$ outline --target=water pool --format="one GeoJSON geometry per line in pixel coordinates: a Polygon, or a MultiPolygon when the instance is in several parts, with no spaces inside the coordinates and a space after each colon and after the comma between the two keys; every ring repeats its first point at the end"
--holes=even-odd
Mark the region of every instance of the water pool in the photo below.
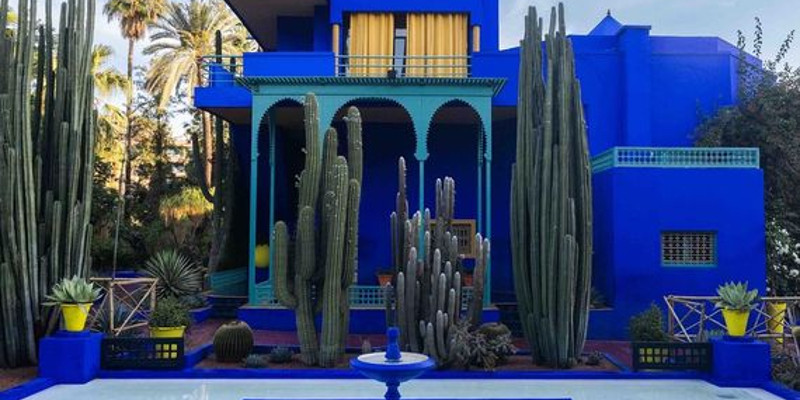
{"type": "MultiPolygon", "coordinates": [[[[423,379],[403,385],[401,391],[405,399],[556,399],[589,400],[770,400],[781,399],[761,389],[739,388],[721,388],[700,380],[463,380],[449,379],[445,380],[423,379]]],[[[345,379],[340,380],[262,379],[211,380],[197,379],[166,379],[150,380],[128,379],[99,379],[84,385],[58,385],[28,398],[34,400],[63,400],[67,399],[118,400],[217,400],[274,399],[381,399],[385,390],[383,385],[367,380],[345,379]]]]}

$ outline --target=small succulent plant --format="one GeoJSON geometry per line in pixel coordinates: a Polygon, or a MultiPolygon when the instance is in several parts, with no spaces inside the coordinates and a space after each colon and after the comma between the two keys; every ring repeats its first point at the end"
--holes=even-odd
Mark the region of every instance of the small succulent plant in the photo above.
{"type": "Polygon", "coordinates": [[[361,348],[361,353],[364,354],[368,354],[373,352],[373,348],[369,339],[365,339],[362,341],[361,348]]]}
{"type": "Polygon", "coordinates": [[[748,290],[748,282],[738,283],[729,282],[717,288],[717,293],[720,299],[716,303],[716,307],[725,309],[743,311],[750,310],[754,307],[758,297],[758,289],[748,290]]]}
{"type": "Polygon", "coordinates": [[[47,301],[44,305],[77,304],[83,304],[92,303],[100,296],[100,288],[82,278],[74,276],[71,278],[65,278],[53,286],[51,294],[46,296],[47,301]]]}
{"type": "Polygon", "coordinates": [[[598,351],[593,351],[593,352],[589,354],[586,358],[585,364],[589,366],[599,366],[605,357],[604,354],[598,351]]]}
{"type": "Polygon", "coordinates": [[[293,358],[294,353],[290,349],[286,347],[279,346],[272,349],[269,354],[269,362],[276,364],[283,364],[291,362],[293,358]]]}
{"type": "Polygon", "coordinates": [[[256,354],[249,354],[244,360],[244,364],[246,368],[255,369],[260,369],[268,367],[268,361],[266,357],[262,355],[256,354]]]}

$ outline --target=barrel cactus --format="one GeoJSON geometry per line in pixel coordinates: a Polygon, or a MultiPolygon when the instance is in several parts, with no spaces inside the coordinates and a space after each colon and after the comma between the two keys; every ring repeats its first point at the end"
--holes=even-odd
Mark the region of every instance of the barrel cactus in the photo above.
{"type": "Polygon", "coordinates": [[[585,342],[590,302],[592,249],[592,191],[589,155],[579,82],[576,78],[572,46],[565,29],[563,3],[552,11],[549,33],[545,37],[547,58],[544,70],[542,45],[543,24],[533,7],[526,18],[524,39],[521,48],[516,162],[512,169],[511,210],[512,261],[515,289],[523,332],[531,347],[533,362],[566,368],[574,364],[581,353],[585,342]],[[542,75],[547,70],[546,84],[542,75]]]}
{"type": "Polygon", "coordinates": [[[253,333],[249,325],[242,321],[234,321],[222,325],[215,333],[213,341],[213,346],[217,361],[225,363],[229,363],[240,362],[251,353],[254,345],[253,333]]]}
{"type": "Polygon", "coordinates": [[[489,240],[476,235],[477,256],[475,261],[473,295],[466,314],[462,308],[463,287],[462,282],[463,261],[458,245],[458,238],[450,232],[453,224],[455,197],[455,182],[452,178],[439,179],[436,183],[436,220],[432,225],[430,210],[425,210],[424,214],[417,212],[408,220],[408,204],[405,194],[405,160],[401,158],[398,163],[398,180],[397,209],[390,217],[392,236],[392,253],[401,264],[396,265],[395,311],[390,306],[391,298],[387,298],[387,320],[400,328],[400,344],[403,349],[415,352],[423,352],[435,359],[441,367],[453,362],[455,349],[453,338],[456,326],[461,323],[470,329],[480,325],[483,308],[483,290],[490,249],[489,240]],[[418,251],[422,239],[422,253],[418,251]]]}
{"type": "Polygon", "coordinates": [[[357,270],[358,221],[363,171],[361,116],[357,108],[351,106],[345,119],[348,130],[348,157],[338,156],[338,133],[332,128],[325,133],[324,144],[320,146],[318,107],[317,99],[312,93],[305,97],[305,167],[299,178],[299,202],[294,245],[290,246],[287,225],[282,221],[277,223],[273,232],[274,270],[274,294],[282,305],[295,311],[297,330],[302,360],[305,364],[332,367],[344,353],[349,323],[349,289],[357,270]],[[314,319],[318,310],[322,310],[322,327],[319,342],[314,319]],[[294,248],[293,260],[289,256],[290,247],[294,248]]]}

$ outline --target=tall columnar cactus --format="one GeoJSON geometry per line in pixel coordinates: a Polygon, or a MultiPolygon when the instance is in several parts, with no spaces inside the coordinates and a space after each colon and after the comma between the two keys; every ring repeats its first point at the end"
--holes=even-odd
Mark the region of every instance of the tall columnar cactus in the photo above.
{"type": "Polygon", "coordinates": [[[531,8],[526,20],[525,37],[522,43],[519,88],[518,125],[516,163],[513,168],[511,198],[511,236],[515,290],[524,333],[531,346],[534,362],[563,367],[569,367],[581,352],[585,341],[590,299],[592,240],[592,210],[590,164],[579,82],[576,78],[572,46],[565,30],[563,5],[559,4],[558,11],[552,10],[549,33],[545,37],[548,58],[546,84],[543,79],[542,22],[537,16],[535,8],[531,8]]]}
{"type": "Polygon", "coordinates": [[[53,29],[52,0],[45,1],[45,25],[37,26],[37,0],[20,0],[17,7],[18,21],[10,35],[5,33],[10,0],[0,0],[0,65],[0,320],[5,321],[0,329],[0,368],[36,362],[35,325],[43,326],[48,316],[41,307],[43,297],[55,282],[73,275],[86,276],[91,264],[89,255],[91,235],[90,219],[96,117],[93,107],[93,84],[91,62],[96,0],[73,0],[61,5],[60,28],[53,29]]]}
{"type": "Polygon", "coordinates": [[[363,167],[361,116],[356,108],[350,108],[346,120],[348,128],[348,158],[337,155],[338,137],[336,130],[331,128],[325,133],[324,146],[320,146],[318,104],[315,96],[309,93],[305,100],[305,118],[306,152],[305,167],[299,178],[298,218],[294,246],[294,255],[290,261],[288,231],[284,221],[276,223],[273,241],[275,254],[274,287],[275,296],[282,305],[295,310],[302,360],[309,365],[333,366],[343,354],[349,321],[349,289],[357,270],[358,221],[363,167]],[[322,310],[322,329],[319,341],[314,322],[315,313],[322,310]],[[289,275],[291,269],[294,274],[293,280],[289,275]]]}
{"type": "Polygon", "coordinates": [[[436,181],[436,221],[432,229],[430,210],[425,210],[424,214],[417,212],[409,220],[407,216],[408,204],[405,195],[405,161],[401,158],[399,162],[399,188],[397,199],[398,210],[392,213],[390,219],[392,227],[392,254],[401,258],[404,265],[396,265],[395,311],[387,306],[387,319],[396,324],[400,329],[400,343],[403,348],[416,352],[421,351],[435,359],[439,365],[446,365],[453,360],[455,347],[452,342],[455,326],[465,322],[475,327],[480,326],[483,307],[483,289],[490,248],[489,241],[478,234],[476,238],[477,254],[474,272],[473,296],[466,314],[462,312],[462,257],[459,251],[458,238],[450,232],[453,223],[455,199],[455,181],[450,178],[436,181]],[[424,247],[423,253],[419,254],[418,249],[420,236],[424,247]]]}

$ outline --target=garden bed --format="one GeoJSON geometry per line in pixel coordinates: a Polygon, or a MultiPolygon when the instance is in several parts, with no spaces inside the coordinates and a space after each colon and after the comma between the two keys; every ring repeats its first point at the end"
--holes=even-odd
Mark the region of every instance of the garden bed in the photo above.
{"type": "Polygon", "coordinates": [[[21,367],[23,368],[5,369],[0,369],[0,392],[22,384],[36,378],[37,374],[37,367],[21,367]]]}
{"type": "MultiPolygon", "coordinates": [[[[358,356],[358,354],[349,354],[333,368],[322,368],[314,366],[308,366],[300,361],[299,355],[295,354],[292,361],[288,363],[275,364],[271,363],[265,369],[282,370],[350,370],[350,360],[358,356]]],[[[530,356],[526,355],[516,355],[510,357],[506,363],[497,367],[496,371],[500,372],[505,371],[553,371],[553,369],[548,367],[539,366],[532,364],[530,356]]],[[[217,362],[213,354],[211,354],[193,368],[202,370],[225,369],[256,369],[254,368],[245,368],[242,363],[223,363],[217,362]]],[[[618,372],[622,371],[618,366],[604,358],[599,365],[592,366],[581,364],[567,371],[594,372],[618,372]]],[[[468,371],[480,372],[484,371],[479,368],[472,368],[468,371]]],[[[456,371],[465,371],[462,369],[455,368],[449,370],[456,371]]]]}

